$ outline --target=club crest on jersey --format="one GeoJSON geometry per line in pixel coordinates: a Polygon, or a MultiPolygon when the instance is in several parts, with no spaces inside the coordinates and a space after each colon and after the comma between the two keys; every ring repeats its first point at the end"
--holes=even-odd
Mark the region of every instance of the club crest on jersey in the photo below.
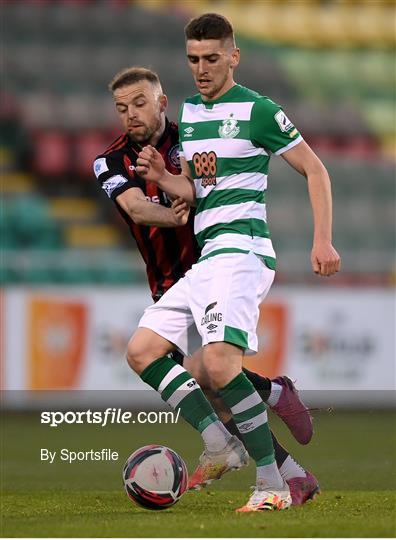
{"type": "Polygon", "coordinates": [[[170,148],[168,152],[168,156],[169,160],[174,167],[180,168],[180,166],[179,145],[177,144],[170,148]]]}
{"type": "Polygon", "coordinates": [[[222,125],[219,127],[218,132],[220,137],[225,138],[232,138],[236,137],[239,133],[241,128],[237,125],[238,121],[233,118],[233,114],[231,113],[229,118],[222,121],[222,125]]]}

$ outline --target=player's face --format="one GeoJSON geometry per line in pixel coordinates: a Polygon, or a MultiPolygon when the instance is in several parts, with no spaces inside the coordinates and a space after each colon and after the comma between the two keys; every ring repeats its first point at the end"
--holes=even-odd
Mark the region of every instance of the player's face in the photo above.
{"type": "Polygon", "coordinates": [[[114,91],[113,95],[117,112],[124,128],[128,133],[131,139],[135,142],[142,144],[150,143],[154,144],[162,133],[164,125],[164,113],[167,103],[167,98],[162,94],[161,89],[156,87],[149,81],[144,80],[136,83],[124,86],[114,91]]]}
{"type": "Polygon", "coordinates": [[[234,85],[233,72],[239,62],[239,58],[240,54],[239,49],[234,47],[232,40],[219,40],[210,39],[206,40],[187,40],[186,48],[189,66],[192,72],[197,88],[204,101],[216,99],[225,93],[234,85]]]}

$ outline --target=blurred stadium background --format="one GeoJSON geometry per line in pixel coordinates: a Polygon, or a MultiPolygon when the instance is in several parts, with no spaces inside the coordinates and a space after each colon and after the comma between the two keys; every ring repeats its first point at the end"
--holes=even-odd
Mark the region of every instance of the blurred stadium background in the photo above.
{"type": "Polygon", "coordinates": [[[395,6],[392,0],[219,1],[35,0],[1,1],[3,35],[0,158],[2,198],[0,267],[3,311],[3,389],[39,389],[128,388],[138,384],[123,362],[123,350],[143,308],[150,302],[142,262],[127,229],[93,176],[92,161],[120,132],[107,85],[117,71],[130,65],[143,65],[156,70],[170,99],[169,118],[175,120],[181,99],[195,92],[185,59],[183,28],[189,18],[204,11],[217,11],[231,18],[243,56],[235,79],[280,103],[330,170],[334,197],[334,241],[343,258],[343,272],[327,281],[313,276],[309,261],[312,233],[312,220],[304,181],[278,159],[273,159],[269,191],[269,222],[279,262],[278,277],[260,321],[261,354],[249,364],[270,374],[286,371],[295,375],[306,389],[394,389],[395,185],[395,6]]]}

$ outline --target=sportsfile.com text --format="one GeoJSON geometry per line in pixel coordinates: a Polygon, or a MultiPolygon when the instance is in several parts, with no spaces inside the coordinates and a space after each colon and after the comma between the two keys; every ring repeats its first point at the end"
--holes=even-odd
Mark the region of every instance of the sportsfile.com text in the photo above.
{"type": "Polygon", "coordinates": [[[47,424],[51,427],[57,427],[63,423],[70,424],[96,424],[103,427],[109,424],[158,424],[174,424],[178,422],[179,418],[179,410],[175,411],[142,411],[134,413],[130,411],[124,411],[120,408],[108,408],[103,411],[93,411],[90,409],[83,411],[45,411],[41,412],[40,420],[41,424],[47,424]]]}

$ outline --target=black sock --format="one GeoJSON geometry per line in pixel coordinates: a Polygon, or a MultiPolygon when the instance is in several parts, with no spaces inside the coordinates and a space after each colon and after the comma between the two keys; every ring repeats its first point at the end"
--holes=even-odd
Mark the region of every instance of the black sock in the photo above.
{"type": "Polygon", "coordinates": [[[243,371],[246,376],[253,385],[258,392],[263,401],[266,402],[270,396],[271,388],[271,381],[270,379],[257,374],[257,373],[250,371],[243,367],[243,371]]]}
{"type": "Polygon", "coordinates": [[[224,425],[229,432],[233,435],[237,437],[243,442],[243,439],[233,419],[231,418],[228,422],[224,423],[224,425]]]}
{"type": "MultiPolygon", "coordinates": [[[[289,455],[287,451],[279,442],[276,437],[271,430],[271,434],[274,448],[276,464],[279,469],[289,455]]],[[[231,419],[224,424],[227,429],[232,435],[237,436],[243,443],[243,438],[240,433],[233,419],[231,419]]]]}
{"type": "Polygon", "coordinates": [[[275,455],[275,459],[277,464],[278,469],[280,468],[286,459],[290,454],[288,452],[280,443],[275,436],[271,430],[272,439],[274,448],[275,455]]]}

